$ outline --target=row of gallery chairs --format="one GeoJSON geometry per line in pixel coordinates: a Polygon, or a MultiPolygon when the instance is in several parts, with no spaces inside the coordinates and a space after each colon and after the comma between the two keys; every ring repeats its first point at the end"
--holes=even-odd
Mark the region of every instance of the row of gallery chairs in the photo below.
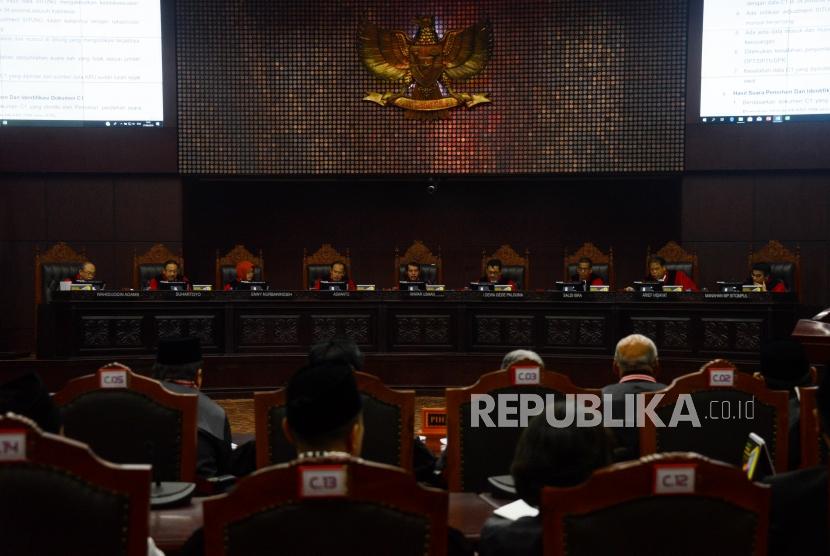
{"type": "MultiPolygon", "coordinates": [[[[36,253],[36,304],[48,299],[48,292],[61,280],[74,277],[81,263],[88,259],[83,251],[78,252],[65,243],[59,243],[43,253],[36,253]]],[[[800,292],[800,253],[798,247],[792,252],[777,241],[771,241],[761,249],[749,252],[747,275],[753,263],[763,262],[770,263],[773,277],[782,279],[792,291],[800,292]]],[[[421,241],[417,240],[401,254],[396,247],[392,267],[393,283],[405,280],[406,263],[415,262],[420,265],[422,278],[430,283],[443,284],[443,264],[440,246],[435,254],[421,241]]],[[[575,273],[580,258],[587,257],[592,260],[594,273],[601,277],[613,290],[617,288],[613,247],[604,252],[591,243],[586,243],[572,253],[566,249],[563,258],[563,279],[568,282],[575,273]]],[[[347,275],[352,276],[350,249],[340,252],[329,244],[325,244],[310,255],[303,250],[301,290],[311,287],[318,278],[327,279],[331,263],[341,261],[345,264],[347,275]]],[[[237,245],[223,256],[216,252],[214,286],[219,289],[236,278],[236,264],[246,260],[254,263],[254,281],[266,281],[265,262],[261,249],[256,255],[242,245],[237,245]]],[[[180,253],[175,253],[162,244],[157,244],[143,254],[134,253],[132,285],[133,289],[144,289],[151,279],[160,274],[165,261],[174,260],[185,271],[184,259],[180,253]]],[[[481,272],[484,276],[487,261],[494,258],[503,261],[502,274],[505,280],[513,280],[522,289],[531,289],[530,251],[520,254],[509,245],[503,245],[493,252],[482,251],[481,272]]],[[[671,241],[656,251],[647,248],[644,276],[648,274],[648,259],[654,255],[665,258],[668,270],[682,270],[700,285],[698,257],[695,252],[685,250],[677,242],[671,241]]],[[[357,276],[363,281],[370,278],[357,276]]]]}
{"type": "MultiPolygon", "coordinates": [[[[126,554],[145,554],[150,479],[193,481],[196,455],[196,396],[168,392],[157,381],[129,372],[122,388],[101,388],[103,368],[95,374],[73,379],[53,399],[63,412],[65,438],[43,433],[27,422],[0,416],[3,455],[0,459],[0,482],[4,495],[0,519],[23,523],[24,512],[32,512],[31,537],[48,544],[49,537],[35,535],[39,523],[59,524],[93,553],[116,553],[113,547],[128,547],[126,554]],[[25,445],[23,458],[6,457],[16,438],[25,445]],[[50,498],[49,508],[24,502],[36,499],[39,492],[50,498]],[[73,508],[89,497],[92,514],[82,514],[73,508]],[[84,537],[84,518],[95,527],[94,541],[84,537]]],[[[608,510],[622,503],[646,500],[650,523],[655,515],[677,515],[677,508],[717,527],[707,514],[717,509],[726,525],[721,533],[707,535],[736,548],[754,547],[759,555],[766,542],[770,493],[747,480],[740,469],[742,444],[749,431],[744,420],[714,422],[703,420],[701,429],[644,427],[640,439],[642,460],[620,463],[596,472],[583,486],[567,489],[545,489],[542,499],[546,554],[587,554],[600,521],[605,534],[623,533],[640,523],[641,514],[608,510]],[[654,498],[655,470],[681,464],[695,468],[698,501],[690,504],[688,496],[654,498]]],[[[328,506],[310,501],[308,510],[339,516],[325,521],[343,529],[333,536],[345,542],[372,524],[364,538],[401,547],[396,553],[444,554],[447,523],[447,493],[416,485],[411,474],[413,438],[414,392],[390,390],[374,376],[357,372],[358,386],[364,398],[365,432],[363,458],[373,463],[347,465],[348,496],[328,506]],[[362,507],[357,519],[342,519],[343,504],[362,507]],[[405,513],[418,519],[399,519],[405,513]]],[[[206,554],[246,554],[281,530],[277,538],[304,543],[314,536],[312,521],[297,505],[299,468],[289,462],[296,456],[282,435],[280,424],[284,413],[284,390],[255,394],[258,472],[242,480],[231,493],[204,502],[206,554]]],[[[486,492],[488,476],[506,473],[521,429],[470,427],[467,418],[472,394],[498,393],[575,394],[600,392],[577,387],[563,374],[542,370],[538,385],[515,384],[515,368],[486,373],[473,386],[447,389],[447,479],[450,491],[486,492]]],[[[756,414],[752,430],[767,440],[777,471],[787,470],[788,393],[767,389],[762,380],[736,370],[727,360],[714,360],[697,372],[675,379],[655,411],[667,420],[678,394],[689,394],[697,402],[721,401],[742,403],[754,397],[756,414]],[[710,371],[735,370],[733,385],[711,389],[710,371]]],[[[801,467],[814,466],[827,455],[821,451],[815,416],[815,387],[801,388],[801,467]]],[[[693,518],[680,539],[677,528],[654,527],[649,534],[650,543],[664,531],[671,531],[671,541],[706,553],[705,536],[696,535],[693,518]]],[[[333,462],[303,460],[303,466],[325,465],[333,462]]]]}

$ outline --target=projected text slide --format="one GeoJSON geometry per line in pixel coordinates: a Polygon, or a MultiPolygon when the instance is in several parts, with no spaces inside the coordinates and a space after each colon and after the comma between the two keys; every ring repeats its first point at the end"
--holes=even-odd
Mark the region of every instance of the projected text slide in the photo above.
{"type": "Polygon", "coordinates": [[[0,120],[97,122],[114,121],[163,121],[161,29],[159,0],[0,0],[0,120]]]}

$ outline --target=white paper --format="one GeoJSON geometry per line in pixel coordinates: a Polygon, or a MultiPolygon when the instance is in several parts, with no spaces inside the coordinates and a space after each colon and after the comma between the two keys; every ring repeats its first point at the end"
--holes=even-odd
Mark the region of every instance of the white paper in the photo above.
{"type": "Polygon", "coordinates": [[[534,517],[538,515],[539,511],[537,508],[529,505],[521,499],[518,500],[500,507],[494,510],[494,514],[513,521],[525,516],[534,517]]]}

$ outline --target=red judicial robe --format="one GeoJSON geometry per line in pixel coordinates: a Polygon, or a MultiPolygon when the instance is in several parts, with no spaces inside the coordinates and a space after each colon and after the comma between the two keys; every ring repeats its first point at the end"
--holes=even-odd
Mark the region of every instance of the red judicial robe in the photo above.
{"type": "MultiPolygon", "coordinates": [[[[684,272],[680,270],[668,270],[666,274],[660,282],[670,285],[681,285],[684,291],[690,290],[691,291],[699,291],[699,289],[693,280],[684,272]]],[[[653,277],[649,276],[645,281],[654,281],[653,277]]]]}
{"type": "MultiPolygon", "coordinates": [[[[347,284],[347,291],[356,291],[356,286],[355,282],[350,279],[344,280],[347,284]]],[[[314,284],[311,289],[314,290],[320,290],[321,286],[321,281],[323,281],[319,278],[315,280],[314,284]]]]}
{"type": "MultiPolygon", "coordinates": [[[[159,288],[159,283],[166,280],[162,275],[158,275],[150,280],[148,285],[148,289],[152,291],[157,291],[159,288]]],[[[179,274],[173,282],[183,282],[185,285],[185,289],[189,291],[192,287],[189,280],[185,277],[179,274]]]]}

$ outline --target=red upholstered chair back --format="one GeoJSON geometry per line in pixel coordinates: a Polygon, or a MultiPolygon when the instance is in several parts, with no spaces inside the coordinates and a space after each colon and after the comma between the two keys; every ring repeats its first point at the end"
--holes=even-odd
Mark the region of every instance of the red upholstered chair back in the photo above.
{"type": "Polygon", "coordinates": [[[269,554],[393,554],[397,556],[447,555],[448,494],[444,491],[421,487],[412,476],[399,468],[352,458],[309,458],[262,469],[240,481],[231,493],[204,501],[204,523],[206,556],[257,556],[269,554]],[[321,485],[327,485],[326,496],[312,497],[321,485]]]}
{"type": "Polygon", "coordinates": [[[538,364],[530,361],[521,361],[506,369],[483,374],[474,385],[458,388],[447,388],[445,392],[447,413],[447,452],[445,473],[450,491],[482,492],[489,489],[487,479],[491,476],[508,474],[518,439],[523,429],[519,427],[492,427],[483,426],[473,427],[471,423],[472,394],[487,394],[493,396],[504,394],[536,394],[543,397],[547,394],[559,395],[585,393],[600,396],[602,391],[582,388],[573,384],[568,376],[553,371],[539,370],[538,364]],[[536,383],[520,383],[526,380],[517,377],[517,369],[536,369],[539,378],[536,383]]]}
{"type": "Polygon", "coordinates": [[[691,453],[667,453],[610,466],[596,471],[586,482],[571,488],[543,488],[541,508],[545,556],[594,556],[608,554],[633,554],[645,556],[717,554],[766,555],[770,500],[769,487],[748,481],[741,469],[691,453]]]}
{"type": "MultiPolygon", "coordinates": [[[[666,389],[658,393],[644,393],[646,405],[655,396],[662,396],[655,409],[655,413],[667,426],[660,428],[648,417],[640,431],[640,446],[642,455],[658,452],[693,451],[740,467],[745,442],[750,431],[760,435],[767,443],[777,471],[785,471],[788,465],[788,392],[768,389],[762,380],[737,370],[728,360],[716,359],[704,365],[700,371],[679,377],[666,389]],[[699,428],[686,421],[678,422],[676,427],[668,427],[681,395],[689,395],[700,423],[699,428]]],[[[690,412],[683,410],[684,416],[690,412]]]]}
{"type": "Polygon", "coordinates": [[[158,381],[136,374],[122,364],[114,363],[99,369],[97,373],[73,379],[54,396],[54,402],[62,411],[65,436],[87,443],[96,454],[109,460],[121,463],[149,463],[153,465],[153,479],[167,481],[193,481],[195,477],[197,441],[197,416],[198,398],[196,394],[181,394],[168,391],[158,381]]]}
{"type": "MultiPolygon", "coordinates": [[[[362,372],[355,372],[356,381],[363,400],[364,435],[362,457],[368,460],[400,467],[411,472],[413,465],[414,429],[414,406],[415,394],[413,390],[393,390],[385,386],[378,377],[362,372]]],[[[261,468],[277,463],[285,463],[296,458],[296,451],[285,437],[281,426],[286,410],[285,388],[270,392],[256,392],[254,397],[256,433],[257,467],[261,468]]]]}
{"type": "Polygon", "coordinates": [[[82,443],[56,435],[42,432],[28,419],[8,414],[0,417],[0,524],[2,532],[2,554],[14,555],[39,554],[120,554],[128,556],[145,556],[147,552],[148,522],[151,472],[148,465],[116,465],[98,458],[82,443]]]}

